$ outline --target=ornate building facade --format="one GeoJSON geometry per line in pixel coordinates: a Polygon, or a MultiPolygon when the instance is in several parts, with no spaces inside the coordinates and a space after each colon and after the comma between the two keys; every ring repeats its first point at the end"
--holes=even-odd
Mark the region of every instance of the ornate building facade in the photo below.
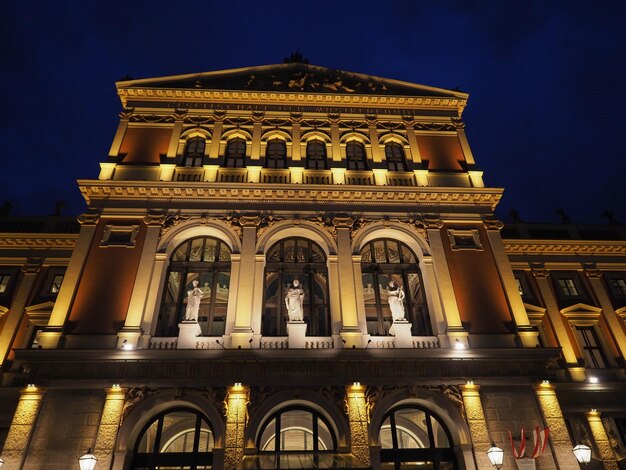
{"type": "Polygon", "coordinates": [[[550,428],[549,443],[535,465],[541,469],[578,469],[572,450],[578,440],[592,447],[595,468],[618,469],[626,451],[626,377],[626,230],[621,226],[588,227],[517,224],[506,227],[492,215],[504,190],[485,186],[467,140],[462,116],[468,94],[297,63],[116,83],[122,106],[119,125],[97,179],[77,181],[89,209],[74,222],[62,219],[4,220],[0,237],[0,351],[3,366],[0,393],[0,447],[5,469],[78,468],[78,458],[90,447],[97,458],[96,469],[178,469],[377,468],[489,469],[486,453],[493,441],[505,450],[505,467],[514,467],[508,431],[519,449],[521,429],[550,428]]]}

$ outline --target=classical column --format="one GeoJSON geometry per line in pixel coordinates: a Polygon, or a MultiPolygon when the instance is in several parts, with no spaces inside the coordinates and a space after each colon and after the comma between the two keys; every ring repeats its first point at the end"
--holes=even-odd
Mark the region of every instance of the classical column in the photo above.
{"type": "Polygon", "coordinates": [[[370,140],[372,161],[375,163],[379,163],[382,162],[381,151],[378,138],[378,133],[376,125],[378,122],[375,116],[367,116],[368,131],[370,140]]]}
{"type": "Polygon", "coordinates": [[[42,259],[28,259],[27,264],[21,267],[22,275],[20,281],[10,305],[7,314],[7,318],[3,328],[0,334],[0,364],[3,364],[11,350],[12,344],[23,316],[27,302],[31,294],[36,279],[41,267],[42,259]]]}
{"type": "Polygon", "coordinates": [[[253,295],[255,283],[256,265],[255,261],[256,243],[256,236],[257,228],[261,221],[260,217],[256,216],[242,216],[239,219],[243,234],[239,275],[237,282],[237,303],[236,307],[234,327],[230,334],[231,338],[231,347],[250,348],[253,331],[252,327],[253,295]]]}
{"type": "Polygon", "coordinates": [[[146,234],[143,245],[136,277],[123,328],[118,333],[118,348],[124,341],[137,348],[139,339],[142,333],[141,326],[142,319],[146,308],[149,289],[154,267],[154,257],[160,237],[160,231],[165,219],[165,213],[149,214],[143,219],[146,226],[146,234]]]}
{"type": "Polygon", "coordinates": [[[618,466],[615,454],[612,447],[608,436],[601,419],[601,413],[593,408],[591,411],[585,413],[591,430],[592,435],[599,452],[605,470],[617,470],[618,466]]]}
{"type": "Polygon", "coordinates": [[[417,164],[422,165],[422,160],[415,133],[414,127],[414,123],[412,119],[404,120],[405,124],[406,134],[409,145],[411,152],[412,161],[417,164]]]}
{"type": "Polygon", "coordinates": [[[209,159],[217,159],[219,156],[219,152],[221,140],[223,129],[223,122],[224,114],[215,114],[215,120],[212,131],[212,138],[209,151],[209,159]]]}
{"type": "Polygon", "coordinates": [[[248,414],[248,407],[250,392],[249,387],[240,384],[236,384],[227,388],[227,394],[224,402],[225,406],[226,420],[224,450],[224,470],[233,470],[237,469],[243,456],[244,446],[244,437],[248,414]]]}
{"type": "Polygon", "coordinates": [[[116,158],[118,157],[122,142],[127,129],[129,120],[133,113],[133,108],[127,108],[119,114],[120,120],[118,127],[111,146],[108,155],[111,158],[116,158]]]}
{"type": "Polygon", "coordinates": [[[118,385],[113,385],[113,387],[106,389],[106,396],[94,448],[94,454],[98,460],[98,468],[108,469],[110,467],[122,414],[127,389],[122,388],[118,385]]]}
{"type": "Polygon", "coordinates": [[[48,325],[38,336],[38,341],[43,349],[52,349],[56,348],[62,335],[63,327],[68,314],[76,292],[96,230],[100,215],[97,211],[89,211],[78,217],[78,222],[82,225],[79,235],[76,246],[72,253],[68,267],[65,273],[64,279],[54,305],[48,325]]]}
{"type": "Polygon", "coordinates": [[[562,353],[573,380],[580,381],[584,381],[585,377],[584,368],[579,366],[574,347],[571,342],[567,330],[569,327],[566,320],[561,314],[550,284],[549,275],[549,271],[542,266],[537,264],[532,267],[532,272],[536,280],[541,295],[543,299],[550,322],[553,328],[562,353]]]}
{"type": "Polygon", "coordinates": [[[148,341],[150,336],[156,331],[156,326],[155,315],[160,307],[158,295],[161,291],[161,287],[166,281],[164,274],[165,269],[167,265],[167,253],[156,253],[154,256],[154,265],[146,302],[146,305],[141,328],[145,334],[142,341],[141,347],[145,348],[149,347],[148,341]]]}
{"type": "MultiPolygon", "coordinates": [[[[432,296],[427,296],[428,310],[431,316],[431,325],[434,318],[434,325],[435,323],[434,334],[438,337],[440,344],[444,344],[444,340],[448,340],[445,334],[447,325],[446,322],[440,296],[430,295],[432,296]]],[[[438,288],[436,278],[433,260],[431,256],[423,258],[420,262],[422,271],[425,292],[437,292],[438,288]]]]}
{"type": "Polygon", "coordinates": [[[261,157],[261,148],[262,128],[262,124],[264,117],[264,112],[253,112],[253,121],[254,119],[253,127],[251,149],[251,154],[250,156],[251,160],[259,160],[261,157]]]}
{"type": "Polygon", "coordinates": [[[538,343],[538,331],[531,326],[523,302],[519,293],[511,267],[500,235],[500,231],[504,225],[501,221],[493,219],[484,219],[484,224],[492,251],[498,272],[500,276],[504,289],[515,323],[518,335],[524,347],[537,347],[538,343]]]}
{"type": "Polygon", "coordinates": [[[362,333],[359,329],[356,296],[356,285],[352,263],[352,253],[350,233],[354,220],[348,217],[334,217],[332,222],[336,229],[338,250],[337,257],[338,276],[341,307],[341,312],[342,328],[340,333],[345,347],[361,347],[362,339],[362,333]]]}
{"type": "Polygon", "coordinates": [[[30,385],[21,391],[21,395],[3,448],[2,455],[4,462],[3,470],[21,470],[26,456],[30,441],[44,396],[45,390],[34,385],[30,385]]]}
{"type": "Polygon", "coordinates": [[[369,418],[367,402],[365,394],[366,390],[365,386],[355,382],[354,384],[346,387],[346,396],[345,400],[347,412],[349,420],[351,443],[351,453],[367,466],[370,466],[369,432],[368,434],[369,418]]]}
{"type": "Polygon", "coordinates": [[[626,333],[623,327],[620,319],[616,313],[609,295],[607,291],[606,286],[602,280],[602,272],[594,265],[585,265],[585,272],[589,280],[589,282],[602,310],[602,314],[609,326],[609,331],[613,338],[620,355],[619,360],[622,368],[626,363],[626,333]]]}
{"type": "Polygon", "coordinates": [[[301,160],[301,129],[300,125],[301,119],[301,115],[298,116],[294,113],[291,114],[292,124],[292,130],[291,128],[292,136],[292,152],[291,157],[292,161],[297,161],[301,160]]]}
{"type": "Polygon", "coordinates": [[[339,114],[335,115],[329,115],[330,129],[331,140],[332,148],[332,161],[339,162],[342,160],[340,139],[339,130],[339,114]]]}
{"type": "Polygon", "coordinates": [[[550,427],[550,439],[552,446],[554,457],[560,470],[579,470],[579,465],[572,452],[572,444],[556,393],[556,389],[554,385],[547,383],[541,383],[535,387],[535,390],[546,427],[550,427]]]}
{"type": "Polygon", "coordinates": [[[425,218],[423,221],[427,232],[439,291],[440,299],[444,309],[444,313],[447,327],[446,332],[450,345],[453,346],[457,341],[467,346],[468,342],[468,334],[463,327],[452,282],[449,271],[441,233],[441,229],[443,225],[442,221],[437,218],[425,218]]]}
{"type": "Polygon", "coordinates": [[[178,147],[183,128],[184,120],[187,113],[186,110],[177,111],[174,115],[174,120],[175,120],[169,145],[166,158],[169,160],[174,160],[177,156],[178,147]]]}
{"type": "MultiPolygon", "coordinates": [[[[489,434],[479,391],[480,387],[470,382],[460,387],[462,395],[464,408],[473,446],[474,456],[477,463],[477,467],[487,469],[491,467],[489,460],[486,454],[487,450],[491,447],[491,440],[489,434]]],[[[499,442],[499,446],[504,448],[504,443],[499,442]]]]}

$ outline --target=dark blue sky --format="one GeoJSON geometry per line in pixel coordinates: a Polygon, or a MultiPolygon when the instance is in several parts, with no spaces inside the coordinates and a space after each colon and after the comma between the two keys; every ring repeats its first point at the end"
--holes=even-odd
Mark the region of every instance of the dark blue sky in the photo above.
{"type": "Polygon", "coordinates": [[[440,2],[407,1],[311,2],[162,2],[106,1],[90,2],[10,1],[4,3],[0,20],[0,82],[3,94],[0,127],[4,166],[0,176],[0,204],[11,199],[15,215],[51,214],[58,199],[68,202],[67,214],[78,214],[84,207],[74,180],[96,177],[115,133],[120,106],[113,83],[125,75],[140,78],[276,63],[298,48],[313,64],[448,88],[457,87],[471,94],[465,116],[469,140],[487,185],[507,188],[497,213],[507,221],[510,209],[516,207],[525,221],[557,221],[554,211],[562,207],[575,222],[604,223],[601,213],[610,208],[620,222],[626,223],[626,156],[624,151],[626,92],[626,1],[460,1],[440,2]]]}

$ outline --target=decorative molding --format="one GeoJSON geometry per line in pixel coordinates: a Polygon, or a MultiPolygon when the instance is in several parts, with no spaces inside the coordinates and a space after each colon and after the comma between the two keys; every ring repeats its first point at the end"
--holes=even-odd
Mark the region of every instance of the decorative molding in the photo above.
{"type": "Polygon", "coordinates": [[[421,221],[425,229],[429,230],[430,229],[441,229],[444,225],[439,214],[426,214],[422,216],[421,221]]]}
{"type": "Polygon", "coordinates": [[[63,249],[70,250],[75,248],[79,234],[41,234],[3,233],[0,237],[0,249],[63,249]]]}
{"type": "Polygon", "coordinates": [[[550,270],[546,269],[543,263],[532,263],[530,267],[531,267],[531,271],[534,277],[539,278],[547,278],[550,274],[550,270]]]}
{"type": "Polygon", "coordinates": [[[487,217],[483,217],[483,223],[486,229],[489,230],[497,231],[501,230],[504,226],[504,223],[501,221],[492,216],[485,216],[487,217]]]}
{"type": "MultiPolygon", "coordinates": [[[[364,205],[414,204],[426,206],[467,207],[494,210],[502,195],[502,189],[486,188],[386,187],[366,186],[302,185],[280,184],[219,183],[185,182],[184,186],[173,182],[115,181],[79,180],[79,188],[87,203],[100,200],[113,201],[127,200],[132,201],[168,201],[203,203],[212,203],[221,202],[246,204],[255,203],[289,202],[297,205],[310,204],[319,207],[320,204],[337,203],[360,207],[364,205]]],[[[441,220],[431,222],[425,215],[424,220],[425,228],[440,228],[441,220]]]]}
{"type": "Polygon", "coordinates": [[[284,218],[272,216],[271,214],[267,216],[262,216],[257,226],[257,239],[261,237],[262,234],[278,222],[285,220],[284,218]]]}
{"type": "Polygon", "coordinates": [[[622,241],[600,241],[566,240],[513,240],[507,239],[503,241],[505,249],[508,255],[562,255],[575,256],[586,255],[609,256],[622,256],[626,255],[626,242],[622,241]]]}
{"type": "Polygon", "coordinates": [[[176,119],[175,119],[174,115],[168,114],[133,114],[128,117],[130,123],[174,123],[176,119]]]}
{"type": "Polygon", "coordinates": [[[483,251],[483,248],[480,239],[479,233],[477,229],[468,229],[464,230],[454,229],[448,229],[447,231],[451,245],[452,251],[469,250],[483,251]]]}
{"type": "Polygon", "coordinates": [[[43,263],[43,258],[28,258],[26,264],[21,267],[21,271],[25,274],[34,274],[39,273],[43,263]]]}
{"type": "Polygon", "coordinates": [[[602,277],[603,275],[602,271],[600,271],[595,263],[583,263],[583,265],[584,271],[588,278],[593,279],[598,279],[602,277]]]}
{"type": "Polygon", "coordinates": [[[88,226],[91,225],[97,225],[100,218],[100,212],[96,209],[92,209],[78,216],[77,220],[81,226],[84,225],[88,226]]]}
{"type": "Polygon", "coordinates": [[[150,211],[143,219],[144,223],[149,226],[163,226],[166,220],[166,214],[161,211],[150,211]]]}
{"type": "Polygon", "coordinates": [[[136,387],[132,388],[127,392],[125,401],[123,407],[121,417],[120,426],[130,413],[137,405],[150,396],[160,391],[157,389],[148,388],[146,385],[141,387],[136,387]]]}
{"type": "Polygon", "coordinates": [[[572,325],[584,327],[595,326],[598,322],[602,312],[601,308],[581,303],[579,303],[572,306],[562,309],[561,313],[572,325]]]}

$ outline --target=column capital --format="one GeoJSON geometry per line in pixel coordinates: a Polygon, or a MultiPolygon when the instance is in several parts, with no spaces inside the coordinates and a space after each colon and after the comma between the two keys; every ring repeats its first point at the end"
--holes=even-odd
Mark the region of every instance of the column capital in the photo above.
{"type": "Polygon", "coordinates": [[[175,121],[180,121],[182,122],[187,117],[188,111],[189,110],[182,108],[178,108],[180,109],[176,109],[173,116],[175,121]]]}
{"type": "Polygon", "coordinates": [[[42,266],[43,262],[43,258],[28,258],[25,265],[21,266],[21,271],[25,274],[35,274],[39,272],[42,266]]]}
{"type": "Polygon", "coordinates": [[[119,114],[120,119],[125,120],[129,120],[130,118],[133,114],[135,110],[131,107],[127,107],[123,109],[119,114]]]}
{"type": "Polygon", "coordinates": [[[424,228],[430,230],[441,229],[444,225],[439,214],[426,214],[421,218],[424,228]]]}
{"type": "Polygon", "coordinates": [[[603,273],[600,271],[595,263],[583,263],[583,268],[585,273],[588,278],[593,279],[597,279],[602,277],[603,273]]]}
{"type": "Polygon", "coordinates": [[[81,226],[92,226],[97,225],[101,215],[99,210],[95,209],[90,209],[82,214],[78,216],[77,220],[81,226]]]}
{"type": "Polygon", "coordinates": [[[497,231],[501,230],[504,226],[504,223],[498,219],[492,216],[485,216],[487,217],[483,217],[483,223],[486,229],[488,230],[497,231]]]}
{"type": "Polygon", "coordinates": [[[152,226],[159,227],[163,226],[166,220],[166,213],[163,211],[149,211],[147,215],[143,218],[143,222],[148,226],[152,226]]]}
{"type": "Polygon", "coordinates": [[[353,218],[349,217],[333,217],[332,222],[333,226],[337,228],[345,228],[350,229],[353,227],[354,223],[355,222],[353,218]]]}
{"type": "Polygon", "coordinates": [[[539,278],[547,278],[550,274],[549,270],[546,269],[544,264],[542,263],[532,263],[530,267],[531,267],[531,271],[534,277],[539,278]]]}
{"type": "Polygon", "coordinates": [[[261,224],[262,220],[262,218],[258,215],[249,215],[247,216],[242,216],[238,217],[238,222],[241,226],[242,227],[246,228],[247,227],[257,227],[261,224]]]}

